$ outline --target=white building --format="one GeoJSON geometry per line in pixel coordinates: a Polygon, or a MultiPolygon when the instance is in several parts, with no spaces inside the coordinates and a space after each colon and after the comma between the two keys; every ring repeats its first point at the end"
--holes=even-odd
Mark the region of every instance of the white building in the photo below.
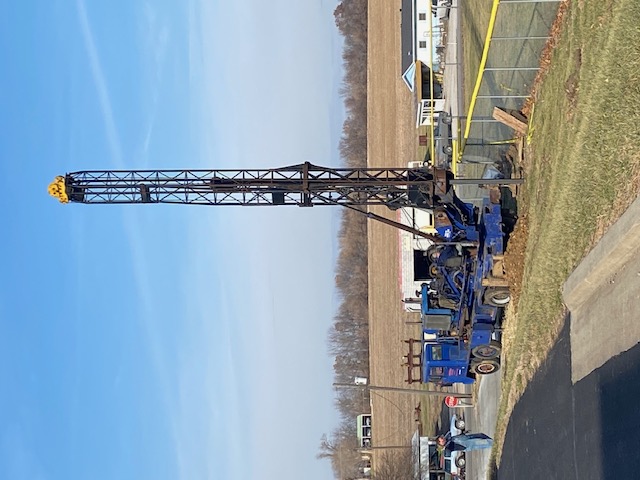
{"type": "Polygon", "coordinates": [[[436,7],[431,0],[403,0],[401,14],[401,46],[402,50],[401,65],[401,77],[409,89],[416,94],[416,99],[418,103],[418,112],[417,125],[432,125],[437,114],[444,110],[444,103],[442,83],[442,66],[441,62],[444,52],[444,38],[443,21],[448,11],[446,7],[438,5],[449,0],[436,0],[436,7]]]}
{"type": "Polygon", "coordinates": [[[432,70],[437,77],[442,69],[441,60],[444,44],[443,18],[439,17],[444,9],[434,7],[431,0],[402,0],[401,31],[401,38],[402,58],[401,63],[402,77],[410,90],[415,92],[415,73],[420,71],[416,68],[416,60],[421,63],[423,67],[432,70]]]}

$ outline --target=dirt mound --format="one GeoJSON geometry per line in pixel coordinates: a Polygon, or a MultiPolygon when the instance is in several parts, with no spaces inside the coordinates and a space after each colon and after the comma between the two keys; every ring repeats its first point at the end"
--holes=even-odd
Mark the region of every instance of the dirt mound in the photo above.
{"type": "Polygon", "coordinates": [[[518,299],[521,292],[524,273],[524,260],[529,233],[527,217],[523,215],[518,220],[514,229],[509,238],[505,255],[505,263],[508,281],[510,286],[512,297],[512,303],[517,306],[518,299]]]}

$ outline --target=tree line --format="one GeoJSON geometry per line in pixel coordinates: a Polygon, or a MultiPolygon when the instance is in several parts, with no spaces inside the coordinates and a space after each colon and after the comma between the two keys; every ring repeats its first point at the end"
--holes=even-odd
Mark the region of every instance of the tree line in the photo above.
{"type": "MultiPolygon", "coordinates": [[[[339,251],[337,260],[335,282],[341,300],[328,335],[329,352],[334,356],[334,379],[336,383],[352,384],[355,376],[369,377],[368,249],[367,219],[363,214],[343,208],[339,232],[339,251]]],[[[347,167],[367,167],[367,38],[368,0],[343,0],[334,11],[335,23],[345,42],[342,55],[345,74],[340,92],[347,110],[339,146],[340,156],[347,167]]],[[[336,391],[336,407],[340,415],[340,421],[335,430],[321,437],[317,457],[330,459],[335,478],[349,480],[363,477],[359,469],[363,464],[356,433],[356,415],[370,412],[370,399],[367,390],[349,388],[336,391]]],[[[396,480],[416,480],[410,449],[397,452],[385,452],[378,459],[373,479],[396,480]]]]}
{"type": "MultiPolygon", "coordinates": [[[[334,358],[334,378],[336,383],[353,383],[355,375],[369,378],[368,288],[368,259],[367,218],[362,214],[343,208],[339,232],[339,251],[337,260],[335,281],[340,300],[328,338],[329,351],[334,358]]],[[[341,158],[347,167],[367,167],[367,0],[343,0],[334,10],[334,17],[337,28],[344,39],[343,57],[344,77],[340,91],[346,110],[339,147],[341,158]]],[[[369,393],[360,389],[341,389],[336,392],[336,407],[340,415],[340,423],[334,431],[320,439],[318,458],[326,458],[331,461],[335,478],[359,478],[358,468],[361,463],[361,455],[358,449],[356,430],[356,415],[370,412],[369,393]]]]}

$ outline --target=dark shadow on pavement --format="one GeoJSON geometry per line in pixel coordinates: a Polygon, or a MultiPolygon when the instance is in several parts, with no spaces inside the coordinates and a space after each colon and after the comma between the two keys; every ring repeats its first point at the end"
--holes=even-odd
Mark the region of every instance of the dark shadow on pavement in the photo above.
{"type": "Polygon", "coordinates": [[[507,430],[500,467],[492,478],[505,479],[517,478],[578,480],[601,479],[640,478],[638,467],[634,459],[640,448],[640,409],[637,402],[640,397],[640,344],[610,360],[574,386],[571,382],[571,362],[569,329],[570,321],[568,317],[555,345],[513,411],[507,430]]]}
{"type": "Polygon", "coordinates": [[[576,401],[576,434],[578,445],[584,452],[584,457],[579,459],[580,463],[578,470],[581,478],[595,478],[589,476],[591,470],[600,469],[602,479],[640,478],[640,471],[636,460],[640,447],[640,407],[638,403],[640,396],[640,343],[631,349],[611,359],[605,364],[577,383],[574,388],[576,401]],[[583,417],[591,417],[595,422],[581,422],[583,417]]]}

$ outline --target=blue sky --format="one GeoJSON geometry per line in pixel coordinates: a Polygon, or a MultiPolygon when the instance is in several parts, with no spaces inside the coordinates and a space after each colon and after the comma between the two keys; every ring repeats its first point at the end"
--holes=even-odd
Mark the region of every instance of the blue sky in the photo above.
{"type": "Polygon", "coordinates": [[[85,169],[276,167],[305,162],[337,166],[337,145],[344,112],[337,93],[341,78],[340,41],[331,16],[337,2],[328,0],[212,1],[65,0],[12,2],[0,0],[0,58],[4,66],[0,81],[0,166],[3,263],[0,293],[0,479],[331,479],[329,463],[315,460],[319,438],[334,427],[331,361],[326,352],[326,335],[337,300],[333,285],[337,210],[330,208],[204,208],[173,206],[62,206],[45,194],[54,175],[85,169]]]}

